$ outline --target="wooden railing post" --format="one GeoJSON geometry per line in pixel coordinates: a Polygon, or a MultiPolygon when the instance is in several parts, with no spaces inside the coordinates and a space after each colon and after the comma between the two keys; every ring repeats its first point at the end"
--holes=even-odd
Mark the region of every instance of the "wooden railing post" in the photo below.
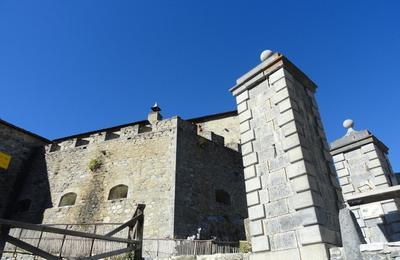
{"type": "Polygon", "coordinates": [[[136,211],[137,215],[140,215],[136,223],[136,228],[134,236],[134,240],[138,240],[139,242],[138,246],[137,247],[134,252],[134,260],[142,260],[142,255],[143,239],[143,235],[144,215],[144,211],[145,205],[143,204],[139,204],[136,211]]]}

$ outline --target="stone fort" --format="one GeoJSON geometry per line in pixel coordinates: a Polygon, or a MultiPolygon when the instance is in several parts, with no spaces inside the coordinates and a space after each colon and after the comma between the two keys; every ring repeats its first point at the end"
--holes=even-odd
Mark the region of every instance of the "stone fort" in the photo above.
{"type": "Polygon", "coordinates": [[[0,166],[0,218],[32,223],[55,224],[96,223],[122,223],[131,218],[138,204],[145,204],[144,238],[186,238],[198,233],[198,238],[234,241],[249,239],[252,247],[251,259],[357,259],[380,256],[395,259],[400,237],[400,219],[398,199],[400,188],[387,156],[388,148],[368,130],[354,131],[354,124],[350,119],[343,122],[347,132],[329,145],[327,141],[315,97],[317,87],[313,81],[282,54],[265,51],[261,55],[261,63],[239,78],[230,90],[236,100],[238,110],[189,119],[177,117],[162,118],[160,106],[154,105],[145,120],[51,140],[42,137],[4,121],[0,120],[0,151],[7,159],[0,166]]]}

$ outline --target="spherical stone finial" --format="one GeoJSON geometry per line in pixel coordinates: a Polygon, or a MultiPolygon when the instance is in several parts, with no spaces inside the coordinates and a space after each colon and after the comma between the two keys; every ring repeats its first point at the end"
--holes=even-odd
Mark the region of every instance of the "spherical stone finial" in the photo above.
{"type": "Polygon", "coordinates": [[[343,126],[343,127],[347,129],[347,131],[346,135],[348,135],[356,130],[353,129],[354,125],[354,121],[351,119],[346,119],[345,121],[344,119],[343,126]]]}
{"type": "Polygon", "coordinates": [[[354,126],[354,121],[351,119],[346,119],[345,121],[344,119],[343,126],[343,127],[347,129],[355,127],[354,126]]]}
{"type": "Polygon", "coordinates": [[[264,50],[260,55],[260,60],[263,62],[264,61],[273,55],[273,52],[270,50],[264,50]]]}

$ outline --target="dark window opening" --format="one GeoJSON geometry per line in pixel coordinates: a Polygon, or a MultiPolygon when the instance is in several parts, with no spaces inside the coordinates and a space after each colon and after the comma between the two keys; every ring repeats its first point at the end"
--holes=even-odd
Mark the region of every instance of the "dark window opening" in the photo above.
{"type": "Polygon", "coordinates": [[[223,190],[216,190],[215,193],[215,198],[216,202],[218,202],[227,205],[231,205],[231,199],[229,193],[223,190]]]}
{"type": "Polygon", "coordinates": [[[21,213],[29,211],[31,203],[31,200],[29,199],[26,199],[19,201],[17,204],[16,212],[19,213],[21,213]]]}
{"type": "Polygon", "coordinates": [[[122,185],[118,185],[110,189],[109,196],[108,195],[108,200],[112,200],[117,199],[127,198],[128,188],[128,186],[121,184],[122,185]]]}
{"type": "Polygon", "coordinates": [[[50,148],[50,152],[58,151],[62,148],[57,144],[53,143],[54,144],[51,144],[50,148]]]}
{"type": "Polygon", "coordinates": [[[89,141],[85,139],[78,138],[76,142],[76,146],[75,144],[76,147],[85,145],[89,144],[89,141]]]}
{"type": "Polygon", "coordinates": [[[68,206],[74,205],[76,201],[77,194],[72,192],[70,193],[68,193],[62,196],[59,203],[59,207],[68,206]]]}
{"type": "Polygon", "coordinates": [[[120,135],[114,132],[107,132],[105,138],[106,142],[108,140],[116,139],[120,137],[120,135]]]}

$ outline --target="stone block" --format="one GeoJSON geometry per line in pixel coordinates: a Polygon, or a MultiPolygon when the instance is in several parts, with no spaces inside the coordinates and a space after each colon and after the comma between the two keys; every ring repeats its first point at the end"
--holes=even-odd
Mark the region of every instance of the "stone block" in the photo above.
{"type": "Polygon", "coordinates": [[[357,150],[348,151],[350,152],[345,152],[344,155],[345,159],[350,160],[348,159],[360,158],[362,154],[360,149],[355,149],[357,150]]]}
{"type": "Polygon", "coordinates": [[[293,193],[291,188],[289,184],[287,183],[282,183],[284,184],[279,184],[272,186],[268,188],[269,193],[269,197],[271,201],[280,200],[284,198],[286,198],[292,195],[293,193]]]}
{"type": "Polygon", "coordinates": [[[376,167],[380,167],[381,165],[380,160],[378,159],[375,159],[368,161],[367,166],[369,169],[376,168],[376,167]]]}
{"type": "Polygon", "coordinates": [[[349,184],[349,180],[348,177],[341,177],[343,178],[339,178],[339,182],[341,186],[348,184],[349,184]]]}
{"type": "Polygon", "coordinates": [[[378,155],[376,151],[374,150],[366,153],[364,154],[369,158],[367,159],[372,160],[378,158],[378,155]]]}
{"type": "Polygon", "coordinates": [[[282,127],[282,131],[285,137],[287,137],[293,134],[297,133],[297,129],[295,121],[291,121],[293,122],[290,122],[286,124],[282,127]]]}
{"type": "Polygon", "coordinates": [[[281,127],[286,124],[292,121],[294,121],[294,113],[292,109],[290,109],[280,114],[277,119],[278,126],[281,127]]]}
{"type": "Polygon", "coordinates": [[[244,156],[243,157],[243,166],[245,167],[249,167],[247,166],[253,165],[258,163],[258,157],[256,152],[251,153],[244,156]]]}
{"type": "Polygon", "coordinates": [[[245,121],[241,123],[240,126],[240,132],[241,134],[249,130],[250,130],[250,121],[245,121]]]}
{"type": "Polygon", "coordinates": [[[300,160],[303,160],[304,158],[303,148],[300,146],[298,147],[297,147],[288,151],[287,153],[289,158],[289,161],[292,163],[296,162],[300,160]]]}
{"type": "Polygon", "coordinates": [[[248,107],[247,102],[243,102],[241,103],[237,106],[238,115],[239,114],[240,114],[245,111],[246,111],[248,107]]]}
{"type": "Polygon", "coordinates": [[[369,144],[362,146],[361,149],[362,152],[365,153],[375,150],[375,147],[373,143],[369,143],[369,144]]]}
{"type": "Polygon", "coordinates": [[[271,240],[271,250],[275,251],[289,249],[296,248],[297,246],[297,241],[295,233],[295,231],[288,231],[290,232],[279,233],[272,236],[270,236],[271,240]]]}
{"type": "Polygon", "coordinates": [[[240,94],[237,97],[236,95],[236,100],[237,104],[239,104],[249,99],[249,92],[250,91],[246,90],[240,94]]]}
{"type": "Polygon", "coordinates": [[[385,175],[382,175],[375,177],[373,181],[374,184],[376,185],[385,184],[383,183],[388,183],[388,181],[385,175]]]}
{"type": "Polygon", "coordinates": [[[275,185],[287,183],[286,173],[284,168],[279,170],[271,172],[267,175],[266,176],[267,180],[266,182],[269,187],[275,186],[275,185]]]}
{"type": "Polygon", "coordinates": [[[273,96],[271,100],[274,105],[278,105],[279,103],[284,101],[285,100],[289,98],[289,89],[287,88],[283,88],[273,96]]]}
{"type": "Polygon", "coordinates": [[[284,100],[279,103],[278,106],[279,112],[282,113],[290,109],[292,109],[293,105],[292,107],[292,102],[290,98],[288,98],[284,100]]]}
{"type": "Polygon", "coordinates": [[[255,220],[260,219],[265,217],[264,205],[257,205],[255,206],[249,207],[248,210],[249,219],[251,220],[255,220]]]}
{"type": "Polygon", "coordinates": [[[377,168],[375,168],[368,170],[375,176],[385,175],[384,174],[383,168],[379,167],[377,168]]]}
{"type": "Polygon", "coordinates": [[[263,225],[262,220],[258,220],[254,221],[250,221],[249,225],[250,227],[250,232],[251,236],[256,236],[263,235],[264,231],[263,230],[263,225]]]}
{"type": "Polygon", "coordinates": [[[340,170],[344,168],[345,167],[343,162],[341,161],[337,163],[335,163],[335,168],[336,170],[340,170]]]}
{"type": "Polygon", "coordinates": [[[297,211],[297,216],[301,225],[306,226],[318,224],[321,224],[319,219],[317,215],[321,215],[317,212],[321,209],[314,207],[311,207],[307,208],[301,209],[297,211]]]}
{"type": "Polygon", "coordinates": [[[255,252],[269,251],[270,249],[269,241],[268,236],[259,236],[255,237],[252,237],[251,240],[252,247],[252,251],[255,252]]]}
{"type": "Polygon", "coordinates": [[[260,202],[258,191],[254,191],[254,192],[249,193],[246,195],[247,199],[247,205],[248,207],[256,205],[258,205],[260,202]]]}
{"type": "Polygon", "coordinates": [[[255,176],[256,176],[256,171],[254,165],[251,165],[251,166],[244,168],[244,176],[245,180],[246,180],[255,176]]]}
{"type": "Polygon", "coordinates": [[[301,247],[300,248],[300,252],[301,258],[307,260],[311,260],[330,259],[330,255],[327,249],[326,245],[322,244],[315,244],[313,245],[309,245],[301,247]]]}
{"type": "Polygon", "coordinates": [[[243,144],[241,146],[241,151],[243,156],[248,154],[252,152],[253,152],[253,147],[252,142],[247,142],[249,143],[243,144]]]}
{"type": "Polygon", "coordinates": [[[360,211],[361,215],[364,220],[369,219],[375,218],[379,218],[380,220],[380,216],[384,214],[381,204],[378,202],[374,203],[367,203],[369,204],[360,205],[360,211]]]}
{"type": "Polygon", "coordinates": [[[305,192],[298,193],[294,196],[290,198],[291,206],[296,210],[313,206],[319,206],[319,207],[323,206],[323,202],[321,196],[317,193],[313,191],[303,191],[305,192]]]}
{"type": "Polygon", "coordinates": [[[343,168],[345,169],[337,170],[337,174],[339,178],[350,175],[350,174],[347,168],[343,168]]]}
{"type": "Polygon", "coordinates": [[[284,88],[288,86],[288,83],[291,85],[293,84],[289,81],[290,82],[286,82],[288,81],[284,78],[282,78],[278,80],[272,84],[273,88],[274,88],[275,92],[279,92],[282,88],[284,88]]]}
{"type": "Polygon", "coordinates": [[[345,159],[343,153],[341,153],[336,155],[335,155],[332,157],[334,162],[336,163],[340,161],[344,161],[345,159]]]}
{"type": "Polygon", "coordinates": [[[267,218],[270,218],[283,215],[288,213],[288,207],[285,199],[282,200],[276,201],[265,204],[265,214],[267,218]]]}
{"type": "MultiPolygon", "coordinates": [[[[300,256],[299,251],[298,249],[289,249],[287,250],[274,251],[270,251],[263,253],[254,253],[250,254],[249,260],[270,260],[268,259],[277,260],[289,260],[287,259],[294,260],[301,260],[300,256]]],[[[313,259],[305,259],[308,260],[315,260],[313,259]]],[[[321,260],[323,259],[319,259],[317,260],[321,260]]]]}
{"type": "Polygon", "coordinates": [[[300,224],[300,219],[298,218],[299,214],[295,213],[290,213],[292,214],[288,214],[281,216],[279,216],[276,218],[279,224],[279,232],[283,232],[295,230],[300,224]]]}
{"type": "Polygon", "coordinates": [[[249,109],[245,111],[240,114],[239,114],[238,118],[239,116],[239,122],[241,123],[245,121],[250,120],[252,117],[252,113],[251,109],[249,109]]]}
{"type": "Polygon", "coordinates": [[[280,69],[273,73],[274,74],[269,75],[269,80],[270,84],[274,84],[276,81],[280,80],[280,79],[285,77],[285,70],[282,68],[280,68],[280,69]]]}
{"type": "Polygon", "coordinates": [[[299,135],[295,134],[293,134],[283,139],[282,144],[283,150],[286,151],[287,151],[298,146],[300,146],[300,142],[299,135]]]}
{"type": "Polygon", "coordinates": [[[314,177],[313,176],[303,175],[301,176],[299,176],[296,178],[291,179],[291,183],[294,191],[299,192],[310,190],[318,191],[318,186],[316,181],[314,177]]]}
{"type": "Polygon", "coordinates": [[[303,245],[307,245],[312,244],[319,243],[323,242],[321,227],[320,225],[311,225],[313,226],[308,226],[301,228],[298,232],[299,239],[301,244],[303,245]]]}
{"type": "Polygon", "coordinates": [[[345,193],[350,193],[355,191],[355,190],[352,184],[348,184],[343,186],[342,187],[342,191],[345,195],[345,193]]]}
{"type": "Polygon", "coordinates": [[[299,161],[289,165],[286,169],[287,177],[290,179],[292,179],[299,176],[307,174],[306,166],[304,161],[299,161]]]}
{"type": "Polygon", "coordinates": [[[260,177],[254,177],[256,178],[252,178],[245,181],[246,191],[248,193],[257,190],[261,189],[261,184],[260,177]]]}
{"type": "Polygon", "coordinates": [[[246,143],[254,140],[255,139],[255,135],[253,130],[250,130],[242,134],[241,135],[241,144],[245,144],[246,143]]]}
{"type": "Polygon", "coordinates": [[[386,214],[391,212],[395,212],[398,211],[397,205],[396,205],[395,201],[390,201],[392,202],[383,203],[381,204],[384,212],[386,214]]]}

